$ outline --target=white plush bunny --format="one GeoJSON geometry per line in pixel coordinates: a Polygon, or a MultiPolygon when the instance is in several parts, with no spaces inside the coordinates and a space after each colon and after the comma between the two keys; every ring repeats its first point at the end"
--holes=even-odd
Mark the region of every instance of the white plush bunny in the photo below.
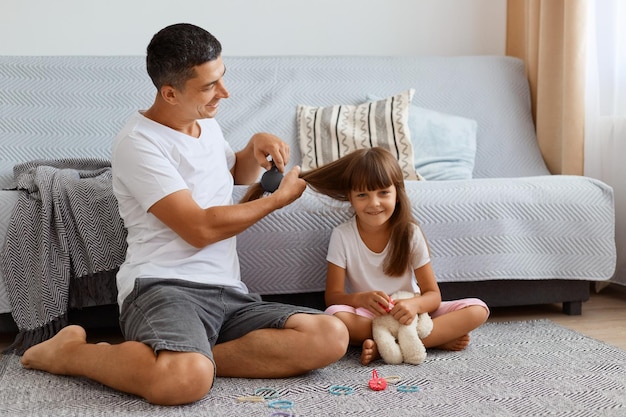
{"type": "MultiPolygon", "coordinates": [[[[420,339],[428,336],[432,330],[433,326],[432,320],[428,313],[422,313],[417,315],[411,323],[407,325],[401,325],[394,317],[389,314],[378,316],[373,319],[373,337],[382,358],[386,363],[393,364],[399,364],[403,362],[417,365],[423,362],[426,357],[426,349],[420,339]]],[[[392,300],[398,300],[413,297],[415,294],[405,291],[399,291],[391,295],[392,300]]]]}

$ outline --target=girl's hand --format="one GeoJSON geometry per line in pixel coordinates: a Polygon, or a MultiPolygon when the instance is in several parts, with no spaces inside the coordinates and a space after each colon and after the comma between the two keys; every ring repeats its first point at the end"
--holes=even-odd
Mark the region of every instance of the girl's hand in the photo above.
{"type": "Polygon", "coordinates": [[[411,323],[418,313],[418,307],[416,302],[417,295],[416,297],[407,299],[395,300],[395,304],[393,308],[390,313],[399,323],[403,325],[407,325],[411,323]]]}
{"type": "Polygon", "coordinates": [[[367,309],[371,312],[377,316],[387,314],[387,309],[389,305],[391,299],[385,292],[381,291],[373,291],[369,292],[365,292],[359,293],[358,302],[359,306],[367,309]]]}

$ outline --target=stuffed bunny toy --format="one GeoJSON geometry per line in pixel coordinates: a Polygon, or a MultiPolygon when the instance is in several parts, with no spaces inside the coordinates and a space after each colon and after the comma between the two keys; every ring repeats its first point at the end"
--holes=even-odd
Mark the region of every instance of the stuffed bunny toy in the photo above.
{"type": "MultiPolygon", "coordinates": [[[[373,319],[373,337],[382,358],[386,363],[391,364],[409,363],[416,365],[422,363],[426,357],[426,349],[420,339],[428,336],[432,330],[433,325],[432,320],[428,313],[422,313],[417,315],[411,323],[407,325],[401,325],[394,317],[389,314],[378,316],[373,319]]],[[[399,291],[391,295],[392,300],[398,300],[413,297],[415,294],[405,291],[399,291]]]]}

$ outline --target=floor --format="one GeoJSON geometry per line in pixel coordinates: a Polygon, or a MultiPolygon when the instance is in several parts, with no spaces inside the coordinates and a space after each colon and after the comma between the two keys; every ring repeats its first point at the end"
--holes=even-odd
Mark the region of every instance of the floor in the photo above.
{"type": "Polygon", "coordinates": [[[626,287],[622,286],[612,285],[597,293],[593,292],[590,296],[590,300],[584,303],[582,315],[574,316],[569,316],[562,313],[560,305],[547,305],[493,309],[489,321],[510,321],[548,319],[586,335],[620,348],[626,350],[626,287]]]}
{"type": "MultiPolygon", "coordinates": [[[[569,316],[562,313],[560,304],[546,305],[498,308],[492,309],[490,321],[514,321],[548,319],[586,335],[620,348],[626,350],[626,287],[612,285],[597,293],[593,292],[590,296],[590,300],[583,304],[583,314],[578,316],[569,316]]],[[[121,340],[120,331],[109,329],[90,331],[90,341],[94,342],[101,341],[117,342],[121,340]]],[[[15,334],[0,334],[0,351],[11,343],[15,334]]]]}

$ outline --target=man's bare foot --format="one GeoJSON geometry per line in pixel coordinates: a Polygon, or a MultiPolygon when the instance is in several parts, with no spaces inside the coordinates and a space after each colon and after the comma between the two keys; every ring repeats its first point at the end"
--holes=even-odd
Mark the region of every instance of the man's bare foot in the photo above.
{"type": "Polygon", "coordinates": [[[25,368],[41,370],[56,374],[65,374],[62,358],[63,350],[69,346],[86,343],[86,334],[84,329],[79,326],[67,326],[59,331],[55,336],[26,350],[21,359],[21,363],[25,368]]]}
{"type": "Polygon", "coordinates": [[[379,354],[377,346],[374,340],[370,339],[367,339],[363,342],[361,356],[361,361],[362,365],[367,365],[373,361],[380,358],[380,354],[379,354]]]}
{"type": "Polygon", "coordinates": [[[470,338],[469,333],[465,335],[460,337],[456,339],[436,347],[436,349],[446,350],[451,351],[462,351],[468,346],[470,342],[470,338]]]}

